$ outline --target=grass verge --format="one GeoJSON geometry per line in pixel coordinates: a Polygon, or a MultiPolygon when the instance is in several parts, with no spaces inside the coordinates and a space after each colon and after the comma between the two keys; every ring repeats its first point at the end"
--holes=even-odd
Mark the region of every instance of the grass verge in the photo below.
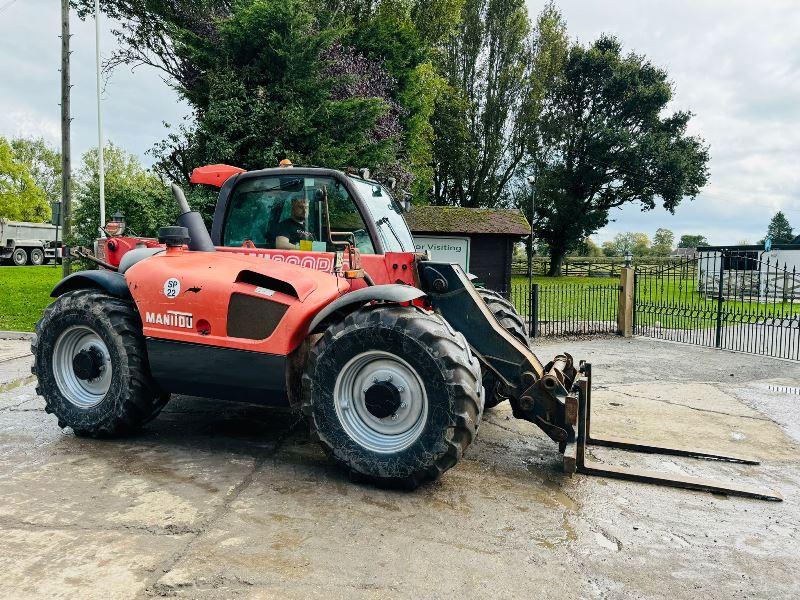
{"type": "Polygon", "coordinates": [[[61,266],[46,265],[21,267],[13,266],[0,266],[0,330],[17,331],[33,331],[36,323],[41,316],[44,308],[53,301],[49,294],[60,279],[62,274],[61,266]]]}

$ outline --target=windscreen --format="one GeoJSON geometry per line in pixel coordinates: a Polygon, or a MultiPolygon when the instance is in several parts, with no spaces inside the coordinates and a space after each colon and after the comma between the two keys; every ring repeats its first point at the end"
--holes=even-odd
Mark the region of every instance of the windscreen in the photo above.
{"type": "Polygon", "coordinates": [[[378,183],[351,177],[351,181],[355,184],[358,193],[368,210],[375,224],[384,247],[384,252],[414,252],[414,242],[400,206],[383,186],[378,183]]]}

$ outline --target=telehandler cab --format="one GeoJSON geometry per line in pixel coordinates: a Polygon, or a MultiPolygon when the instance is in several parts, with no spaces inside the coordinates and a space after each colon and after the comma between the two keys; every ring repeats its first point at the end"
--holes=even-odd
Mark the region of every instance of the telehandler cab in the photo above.
{"type": "Polygon", "coordinates": [[[621,445],[627,449],[736,460],[740,459],[591,438],[589,431],[591,367],[562,353],[543,366],[531,350],[525,325],[511,303],[497,293],[475,286],[459,266],[434,261],[416,251],[400,205],[380,182],[329,169],[290,167],[247,172],[224,164],[195,169],[191,182],[220,186],[211,235],[178,186],[171,186],[180,208],[179,226],[161,228],[158,240],[123,236],[120,223],[110,223],[94,254],[81,253],[104,268],[75,273],[61,281],[52,292],[53,301],[37,325],[33,349],[39,393],[61,427],[71,427],[76,435],[99,437],[125,434],[153,420],[173,393],[263,403],[286,403],[302,412],[325,452],[354,476],[381,484],[413,488],[437,477],[456,464],[474,438],[485,408],[508,399],[515,417],[535,423],[559,446],[567,473],[578,471],[726,493],[776,499],[775,493],[689,478],[675,479],[600,465],[585,458],[586,444],[621,445]]]}

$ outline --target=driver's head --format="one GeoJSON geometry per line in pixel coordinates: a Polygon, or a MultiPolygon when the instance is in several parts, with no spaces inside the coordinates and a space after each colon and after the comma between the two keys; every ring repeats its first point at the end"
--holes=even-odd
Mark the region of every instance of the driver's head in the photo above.
{"type": "Polygon", "coordinates": [[[305,196],[301,194],[293,194],[290,199],[291,200],[292,218],[300,223],[305,220],[307,209],[307,202],[305,196]]]}

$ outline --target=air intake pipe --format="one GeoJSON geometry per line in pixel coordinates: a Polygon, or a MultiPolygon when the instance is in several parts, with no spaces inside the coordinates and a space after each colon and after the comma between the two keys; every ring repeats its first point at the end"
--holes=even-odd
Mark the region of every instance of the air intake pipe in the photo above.
{"type": "Polygon", "coordinates": [[[178,224],[188,230],[190,241],[189,239],[188,248],[193,251],[214,252],[215,248],[201,216],[198,212],[191,210],[181,187],[172,182],[171,187],[172,191],[181,211],[178,217],[178,224]]]}

